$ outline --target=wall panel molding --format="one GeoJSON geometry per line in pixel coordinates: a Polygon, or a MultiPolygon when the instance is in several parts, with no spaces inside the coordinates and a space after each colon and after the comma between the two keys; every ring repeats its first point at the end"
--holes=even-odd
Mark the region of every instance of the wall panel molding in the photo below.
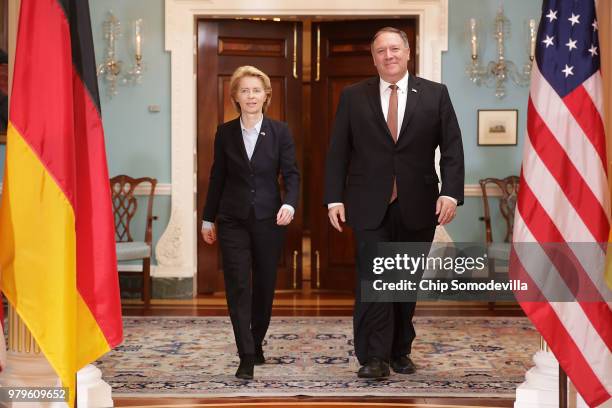
{"type": "MultiPolygon", "coordinates": [[[[481,188],[479,184],[466,184],[464,187],[464,195],[467,197],[481,197],[482,193],[481,188]]],[[[155,196],[172,196],[172,185],[169,183],[161,183],[156,186],[155,196]]],[[[487,188],[488,196],[499,197],[501,196],[501,191],[498,186],[490,185],[487,188]]],[[[143,186],[140,186],[135,189],[135,195],[141,196],[148,195],[149,191],[147,187],[143,186]]],[[[0,196],[1,194],[2,184],[0,181],[0,196]]]]}

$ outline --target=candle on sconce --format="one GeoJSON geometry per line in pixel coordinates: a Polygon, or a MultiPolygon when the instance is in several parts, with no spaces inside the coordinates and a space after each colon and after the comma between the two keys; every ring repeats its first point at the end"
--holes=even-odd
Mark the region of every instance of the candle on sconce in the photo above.
{"type": "Polygon", "coordinates": [[[470,18],[470,23],[471,45],[471,52],[472,58],[476,58],[478,55],[478,45],[477,30],[477,26],[476,19],[474,18],[470,18]]]}
{"type": "Polygon", "coordinates": [[[506,84],[509,80],[519,86],[528,86],[535,60],[536,46],[539,39],[537,31],[537,20],[525,18],[522,25],[523,31],[522,40],[523,58],[527,61],[522,65],[516,64],[506,57],[507,41],[510,35],[511,28],[510,21],[504,12],[503,1],[499,0],[499,5],[493,23],[493,35],[497,57],[487,62],[480,53],[486,48],[488,30],[484,31],[483,20],[478,17],[471,17],[467,19],[464,31],[464,44],[469,42],[469,50],[471,58],[465,66],[465,73],[470,81],[478,86],[484,85],[495,88],[495,96],[502,99],[506,94],[506,84]],[[525,53],[529,54],[529,59],[525,58],[525,53]]]}
{"type": "Polygon", "coordinates": [[[529,56],[532,61],[535,57],[536,42],[537,32],[535,19],[530,19],[529,22],[530,47],[529,52],[529,56]]]}
{"type": "Polygon", "coordinates": [[[134,23],[134,27],[135,49],[135,53],[137,58],[140,58],[142,55],[142,19],[137,19],[134,23]]]}

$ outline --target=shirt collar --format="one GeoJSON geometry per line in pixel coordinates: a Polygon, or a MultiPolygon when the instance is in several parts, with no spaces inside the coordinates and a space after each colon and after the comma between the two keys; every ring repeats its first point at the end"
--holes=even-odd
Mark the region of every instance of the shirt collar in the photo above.
{"type": "MultiPolygon", "coordinates": [[[[409,75],[408,71],[407,71],[403,78],[399,80],[396,84],[398,86],[399,90],[405,93],[407,92],[408,80],[409,75]]],[[[381,76],[379,86],[380,84],[380,93],[384,92],[388,89],[391,84],[391,83],[384,81],[381,76]]]]}
{"type": "MultiPolygon", "coordinates": [[[[263,119],[263,115],[262,115],[260,120],[255,124],[254,128],[257,132],[257,134],[259,134],[262,126],[263,119]]],[[[242,118],[240,115],[240,123],[242,131],[246,131],[251,130],[246,128],[242,120],[242,118]]]]}

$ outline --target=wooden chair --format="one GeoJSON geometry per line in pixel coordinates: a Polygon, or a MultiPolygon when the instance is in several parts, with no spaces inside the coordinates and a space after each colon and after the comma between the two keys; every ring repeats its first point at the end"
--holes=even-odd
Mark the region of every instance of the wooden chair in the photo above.
{"type": "MultiPolygon", "coordinates": [[[[484,217],[478,218],[485,223],[485,241],[487,246],[488,268],[488,278],[494,278],[496,261],[509,261],[514,221],[514,213],[516,205],[519,188],[519,182],[520,178],[517,176],[509,176],[503,179],[491,178],[487,178],[479,180],[480,188],[481,186],[484,211],[484,217]],[[499,206],[500,212],[505,221],[506,228],[503,242],[494,242],[493,237],[488,193],[486,187],[490,185],[496,185],[501,191],[502,195],[499,199],[499,206]]],[[[495,302],[489,302],[489,310],[494,309],[495,302]]]]}
{"type": "Polygon", "coordinates": [[[152,214],[154,196],[157,180],[149,177],[133,178],[126,175],[119,175],[110,179],[110,183],[114,215],[117,261],[142,260],[142,290],[125,289],[129,292],[140,292],[146,308],[150,306],[151,292],[150,270],[152,251],[152,222],[158,218],[152,214]],[[143,241],[134,241],[130,229],[138,208],[138,202],[135,196],[135,189],[142,184],[149,185],[145,232],[143,241]]]}

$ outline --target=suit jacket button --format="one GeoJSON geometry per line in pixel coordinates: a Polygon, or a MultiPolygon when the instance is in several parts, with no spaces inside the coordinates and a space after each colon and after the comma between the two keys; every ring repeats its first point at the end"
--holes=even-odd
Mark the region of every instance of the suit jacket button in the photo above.
{"type": "Polygon", "coordinates": [[[255,190],[251,190],[252,193],[255,193],[255,190]]]}

